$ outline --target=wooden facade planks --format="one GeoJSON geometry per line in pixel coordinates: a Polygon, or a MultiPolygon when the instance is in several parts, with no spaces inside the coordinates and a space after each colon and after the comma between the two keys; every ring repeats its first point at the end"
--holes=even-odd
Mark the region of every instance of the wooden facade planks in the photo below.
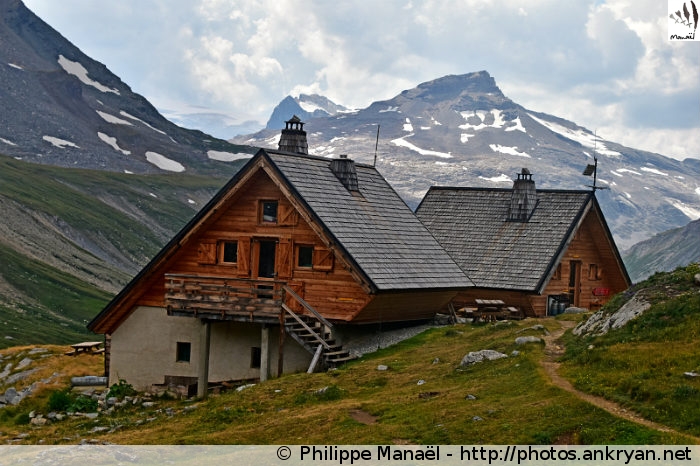
{"type": "MultiPolygon", "coordinates": [[[[295,214],[295,208],[277,187],[274,181],[263,171],[258,171],[228,204],[208,218],[208,223],[198,234],[190,236],[187,242],[160,272],[148,281],[134,305],[139,306],[166,307],[167,281],[166,274],[227,278],[252,279],[262,283],[282,280],[293,285],[299,294],[315,308],[322,310],[329,319],[348,321],[370,300],[367,294],[343,263],[300,215],[295,214]],[[274,264],[275,276],[270,278],[260,276],[260,242],[274,242],[274,264]],[[262,201],[276,201],[279,215],[284,215],[284,221],[276,224],[262,222],[260,212],[262,201]],[[307,246],[313,249],[313,267],[298,267],[298,246],[307,246]],[[237,242],[237,262],[223,263],[221,250],[225,242],[237,242]]],[[[212,312],[221,311],[228,306],[236,312],[245,312],[246,307],[230,302],[216,303],[210,300],[206,304],[212,312]]],[[[179,298],[177,294],[170,294],[170,305],[179,298]]],[[[203,296],[207,295],[207,289],[202,289],[198,291],[203,296]]]]}
{"type": "MultiPolygon", "coordinates": [[[[441,295],[454,294],[454,290],[470,286],[471,282],[374,167],[357,164],[358,190],[350,192],[330,169],[330,159],[261,150],[168,244],[88,326],[99,334],[114,331],[139,306],[162,308],[166,307],[164,274],[200,275],[266,281],[283,281],[296,288],[304,299],[330,319],[350,323],[380,293],[413,293],[415,289],[427,291],[441,290],[441,295]]],[[[388,314],[400,320],[412,320],[427,313],[426,308],[416,308],[413,315],[407,310],[388,314]]],[[[365,317],[383,318],[380,313],[363,313],[365,317]]]]}

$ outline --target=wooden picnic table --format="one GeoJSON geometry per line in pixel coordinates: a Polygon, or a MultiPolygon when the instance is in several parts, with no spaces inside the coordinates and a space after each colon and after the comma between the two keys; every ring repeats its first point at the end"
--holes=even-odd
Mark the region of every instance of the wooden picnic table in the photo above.
{"type": "Polygon", "coordinates": [[[503,317],[505,302],[501,300],[481,299],[476,299],[477,310],[474,314],[475,322],[479,320],[490,321],[495,321],[499,317],[503,317]]]}
{"type": "Polygon", "coordinates": [[[101,349],[102,341],[95,341],[93,342],[83,342],[70,345],[73,350],[65,354],[67,355],[74,356],[80,354],[80,353],[97,354],[104,352],[104,349],[101,349]]]}

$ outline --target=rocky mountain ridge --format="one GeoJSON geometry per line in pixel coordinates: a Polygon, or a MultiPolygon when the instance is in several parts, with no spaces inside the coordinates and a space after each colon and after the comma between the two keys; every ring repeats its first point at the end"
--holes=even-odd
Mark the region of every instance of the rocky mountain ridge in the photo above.
{"type": "MultiPolygon", "coordinates": [[[[597,195],[619,247],[625,249],[660,232],[684,225],[700,216],[700,161],[693,159],[682,161],[628,147],[597,137],[592,131],[560,118],[524,108],[505,96],[487,70],[461,75],[445,76],[404,91],[389,100],[375,102],[365,108],[352,112],[306,119],[310,153],[330,157],[345,154],[360,162],[374,164],[377,127],[381,126],[376,166],[408,204],[415,207],[431,185],[474,186],[510,188],[515,175],[525,166],[532,172],[538,188],[589,189],[593,179],[581,175],[584,168],[598,159],[597,184],[603,188],[597,195]]],[[[279,130],[267,130],[235,138],[231,142],[274,147],[279,130]]]]}
{"type": "Polygon", "coordinates": [[[182,172],[207,173],[232,172],[221,161],[233,160],[241,152],[254,153],[251,147],[237,147],[197,131],[181,128],[167,120],[144,98],[137,94],[102,64],[90,58],[30,11],[20,0],[0,0],[0,80],[3,84],[3,91],[0,95],[0,152],[24,160],[38,163],[134,173],[182,172]]]}
{"type": "Polygon", "coordinates": [[[669,272],[679,267],[695,262],[700,262],[700,220],[695,220],[685,226],[660,233],[647,240],[637,243],[622,254],[633,282],[637,282],[646,278],[656,272],[669,272]]]}
{"type": "Polygon", "coordinates": [[[273,111],[266,125],[266,129],[275,130],[279,131],[285,127],[285,122],[289,119],[290,115],[296,115],[303,121],[313,118],[319,118],[329,116],[334,116],[343,113],[347,113],[352,111],[346,107],[335,103],[326,97],[315,94],[309,95],[305,94],[301,94],[297,97],[288,96],[279,103],[273,111]]]}

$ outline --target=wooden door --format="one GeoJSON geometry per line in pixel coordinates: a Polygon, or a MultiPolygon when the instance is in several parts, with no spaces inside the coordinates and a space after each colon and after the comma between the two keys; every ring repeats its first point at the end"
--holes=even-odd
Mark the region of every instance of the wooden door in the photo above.
{"type": "Polygon", "coordinates": [[[257,278],[265,278],[272,279],[276,277],[276,272],[275,268],[276,260],[277,244],[277,240],[260,240],[256,242],[257,266],[257,278]]]}
{"type": "Polygon", "coordinates": [[[579,307],[580,298],[581,282],[581,261],[570,261],[569,282],[569,287],[570,305],[572,306],[579,307]]]}

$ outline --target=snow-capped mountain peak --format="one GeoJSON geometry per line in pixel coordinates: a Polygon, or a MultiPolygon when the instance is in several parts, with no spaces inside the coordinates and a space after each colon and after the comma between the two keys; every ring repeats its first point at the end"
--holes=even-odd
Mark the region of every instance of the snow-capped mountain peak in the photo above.
{"type": "MultiPolygon", "coordinates": [[[[346,153],[358,162],[373,163],[377,129],[380,125],[377,167],[411,206],[416,206],[431,185],[509,187],[510,181],[525,165],[532,172],[539,188],[587,189],[593,180],[582,175],[582,170],[598,156],[598,187],[609,188],[596,193],[619,246],[623,249],[658,232],[683,225],[700,217],[700,196],[697,192],[700,167],[691,160],[682,162],[657,154],[642,151],[596,137],[593,132],[570,121],[522,107],[505,96],[487,71],[445,76],[404,91],[389,100],[375,102],[353,113],[302,117],[297,113],[301,105],[289,97],[275,109],[275,118],[283,122],[296,113],[306,122],[310,153],[331,157],[346,153]],[[286,107],[286,103],[294,103],[297,107],[286,107]]],[[[234,142],[245,142],[265,147],[277,129],[236,138],[234,142]]]]}

